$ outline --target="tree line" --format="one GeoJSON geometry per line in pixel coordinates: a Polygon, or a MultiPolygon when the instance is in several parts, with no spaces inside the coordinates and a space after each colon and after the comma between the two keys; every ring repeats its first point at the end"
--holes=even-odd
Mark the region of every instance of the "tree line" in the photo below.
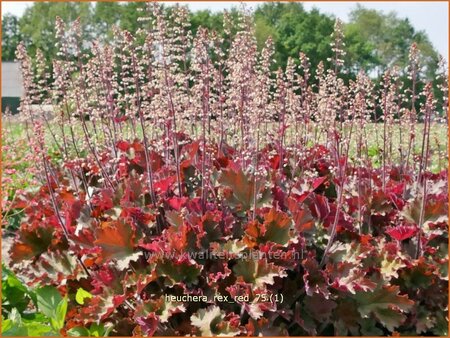
{"type": "MultiPolygon", "coordinates": [[[[115,26],[133,33],[144,25],[152,25],[148,22],[140,22],[139,17],[145,16],[145,2],[99,2],[95,3],[83,2],[37,2],[25,10],[21,18],[6,13],[2,21],[2,61],[11,61],[15,59],[15,51],[19,41],[24,41],[30,55],[34,56],[38,49],[42,52],[50,69],[57,52],[55,32],[55,19],[57,15],[67,23],[79,18],[85,41],[89,41],[93,38],[105,42],[111,40],[115,26]]],[[[348,79],[355,78],[359,70],[363,69],[379,80],[387,68],[397,66],[404,82],[408,82],[408,55],[411,44],[416,43],[420,52],[420,77],[424,80],[434,80],[440,57],[425,32],[416,30],[407,18],[400,18],[396,12],[385,13],[380,11],[365,8],[358,4],[350,13],[348,22],[344,24],[345,48],[345,69],[348,79]]],[[[326,68],[333,56],[330,45],[336,17],[322,13],[317,8],[307,11],[300,2],[278,3],[270,2],[258,6],[253,13],[258,48],[262,48],[268,36],[273,39],[275,47],[275,58],[277,67],[285,67],[289,56],[297,60],[301,51],[310,58],[310,69],[313,74],[322,60],[326,68]]],[[[190,31],[194,34],[202,26],[224,35],[224,13],[207,10],[189,11],[190,31]]],[[[230,11],[230,17],[237,17],[238,11],[237,7],[230,11]]],[[[224,38],[224,49],[229,41],[224,38]]],[[[166,6],[165,10],[170,13],[171,7],[166,6]]]]}

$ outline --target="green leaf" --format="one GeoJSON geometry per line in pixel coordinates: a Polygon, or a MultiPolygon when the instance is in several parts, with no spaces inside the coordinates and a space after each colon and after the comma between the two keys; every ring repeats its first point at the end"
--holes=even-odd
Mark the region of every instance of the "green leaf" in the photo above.
{"type": "Polygon", "coordinates": [[[56,309],[63,299],[59,292],[55,287],[51,286],[45,286],[36,290],[37,299],[37,303],[39,310],[43,313],[49,318],[56,318],[56,309]]]}
{"type": "Polygon", "coordinates": [[[113,327],[112,325],[108,326],[105,328],[104,324],[100,323],[101,324],[94,323],[90,326],[89,330],[90,336],[98,337],[107,336],[108,336],[113,327]]]}
{"type": "Polygon", "coordinates": [[[368,153],[369,157],[374,157],[378,155],[379,153],[379,148],[376,146],[370,146],[368,149],[368,153]]]}
{"type": "Polygon", "coordinates": [[[28,336],[28,332],[27,328],[22,325],[23,326],[13,326],[9,329],[7,331],[3,331],[2,334],[2,336],[28,336]]]}
{"type": "Polygon", "coordinates": [[[35,313],[26,313],[22,314],[22,321],[25,323],[29,323],[34,322],[48,324],[49,322],[48,318],[43,314],[39,312],[35,313]]]}
{"type": "Polygon", "coordinates": [[[375,315],[385,327],[392,332],[397,327],[404,323],[405,317],[402,313],[410,310],[414,306],[414,301],[408,299],[407,295],[399,295],[399,287],[395,285],[390,286],[384,286],[371,292],[357,292],[355,298],[359,305],[358,310],[362,317],[366,318],[371,314],[375,315]]]}
{"type": "Polygon", "coordinates": [[[280,267],[268,262],[264,259],[254,260],[256,259],[243,259],[239,260],[235,266],[233,266],[233,270],[237,277],[241,277],[246,283],[251,283],[258,287],[262,287],[266,284],[271,286],[274,282],[274,277],[284,277],[288,274],[280,267]]]}
{"type": "Polygon", "coordinates": [[[382,336],[384,332],[380,329],[376,327],[376,322],[370,319],[362,319],[360,322],[361,330],[361,334],[365,336],[382,336]]]}
{"type": "Polygon", "coordinates": [[[90,336],[90,334],[89,330],[83,327],[74,327],[67,331],[67,333],[69,336],[80,337],[86,337],[90,336]]]}
{"type": "Polygon", "coordinates": [[[15,211],[12,215],[7,217],[8,226],[11,230],[15,230],[19,229],[21,222],[24,217],[24,213],[25,214],[23,210],[19,210],[21,211],[15,211]]]}
{"type": "Polygon", "coordinates": [[[29,291],[27,289],[23,284],[10,270],[3,266],[2,267],[2,309],[8,312],[13,308],[15,308],[21,313],[26,309],[31,299],[28,296],[29,291]]]}
{"type": "Polygon", "coordinates": [[[52,331],[50,326],[41,323],[35,322],[31,322],[33,323],[29,323],[25,324],[26,329],[27,327],[28,332],[28,336],[39,336],[58,335],[57,333],[52,331]]]}
{"type": "Polygon", "coordinates": [[[67,311],[68,305],[67,297],[64,297],[57,306],[55,310],[55,316],[52,318],[50,318],[51,322],[53,328],[58,332],[64,327],[64,323],[67,311]]]}
{"type": "Polygon", "coordinates": [[[281,211],[277,211],[274,207],[264,216],[264,224],[266,231],[263,237],[265,240],[280,244],[285,245],[289,242],[290,238],[289,232],[292,219],[285,213],[281,211]]]}
{"type": "Polygon", "coordinates": [[[103,324],[99,324],[102,325],[104,329],[103,336],[109,336],[110,332],[113,330],[114,326],[112,323],[108,323],[106,326],[103,324]]]}
{"type": "Polygon", "coordinates": [[[98,324],[96,323],[92,323],[89,329],[88,329],[84,327],[76,327],[72,328],[69,330],[67,332],[69,336],[81,337],[81,336],[85,337],[90,336],[97,337],[108,336],[112,329],[113,329],[113,325],[109,325],[107,324],[106,328],[103,323],[98,324]]]}
{"type": "Polygon", "coordinates": [[[422,207],[422,197],[418,197],[409,202],[404,208],[401,214],[410,222],[416,224],[420,226],[424,226],[431,222],[433,223],[444,222],[448,222],[448,207],[446,202],[442,200],[427,200],[425,205],[423,218],[423,222],[424,223],[420,224],[420,215],[422,207]]]}
{"type": "Polygon", "coordinates": [[[75,298],[76,302],[81,305],[84,305],[84,301],[87,297],[89,299],[93,297],[90,293],[82,288],[79,288],[77,291],[75,298]]]}
{"type": "Polygon", "coordinates": [[[41,312],[50,319],[51,326],[57,333],[63,328],[68,306],[68,302],[67,297],[63,298],[55,287],[51,286],[45,286],[36,290],[37,302],[38,307],[41,312]]]}
{"type": "Polygon", "coordinates": [[[10,319],[2,319],[2,323],[1,330],[3,334],[6,330],[7,331],[12,328],[13,324],[12,320],[10,319]]]}
{"type": "Polygon", "coordinates": [[[57,333],[53,331],[47,321],[42,314],[27,314],[22,317],[18,311],[18,310],[14,308],[9,315],[8,319],[2,321],[2,336],[40,336],[57,335],[57,333]]]}
{"type": "Polygon", "coordinates": [[[386,328],[392,332],[405,321],[406,317],[405,315],[394,310],[389,308],[378,308],[374,313],[375,315],[378,319],[386,328]]]}
{"type": "Polygon", "coordinates": [[[23,326],[20,313],[18,312],[16,308],[13,308],[8,317],[8,321],[5,328],[3,328],[3,322],[2,325],[2,336],[28,336],[28,332],[27,328],[23,326]]]}
{"type": "Polygon", "coordinates": [[[196,264],[192,264],[188,261],[180,262],[175,262],[172,260],[165,259],[157,262],[156,271],[159,276],[166,276],[168,279],[169,285],[173,285],[176,283],[182,282],[190,284],[195,284],[201,271],[201,267],[196,264]]]}
{"type": "Polygon", "coordinates": [[[253,178],[249,178],[240,168],[237,172],[231,169],[224,169],[218,181],[222,185],[227,187],[231,190],[225,193],[225,198],[230,206],[234,208],[239,206],[244,210],[249,210],[253,204],[253,198],[255,191],[258,195],[264,186],[263,180],[258,180],[255,182],[253,178]]]}
{"type": "Polygon", "coordinates": [[[8,317],[8,319],[10,319],[14,325],[20,326],[22,323],[21,315],[20,314],[17,310],[18,309],[13,308],[11,312],[8,317]]]}
{"type": "Polygon", "coordinates": [[[437,322],[433,330],[432,331],[435,335],[442,336],[448,336],[448,321],[444,314],[439,312],[437,312],[436,315],[437,322]]]}

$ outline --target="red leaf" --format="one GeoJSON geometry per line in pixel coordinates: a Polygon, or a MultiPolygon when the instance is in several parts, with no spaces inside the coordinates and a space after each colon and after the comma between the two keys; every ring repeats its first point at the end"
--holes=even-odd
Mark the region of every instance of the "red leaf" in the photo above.
{"type": "Polygon", "coordinates": [[[328,201],[327,198],[321,195],[315,195],[314,198],[313,202],[310,206],[311,211],[313,215],[314,216],[321,220],[324,220],[331,214],[330,205],[328,201]]]}
{"type": "Polygon", "coordinates": [[[301,208],[299,203],[293,198],[289,197],[287,201],[288,207],[292,215],[295,227],[298,232],[308,231],[313,229],[315,222],[309,210],[301,208]]]}
{"type": "Polygon", "coordinates": [[[305,270],[303,277],[305,288],[306,293],[308,296],[312,296],[316,293],[321,294],[327,299],[329,298],[330,292],[328,289],[329,281],[326,272],[320,269],[319,265],[311,253],[309,257],[303,260],[302,264],[305,270]]]}
{"type": "Polygon", "coordinates": [[[252,248],[256,246],[257,244],[257,239],[265,233],[265,229],[263,225],[256,221],[251,221],[247,226],[247,228],[245,232],[246,235],[243,240],[247,247],[252,248]]]}
{"type": "Polygon", "coordinates": [[[157,192],[162,193],[164,193],[168,191],[171,186],[175,183],[176,179],[176,177],[174,176],[170,176],[166,178],[159,181],[154,184],[154,188],[157,192]]]}
{"type": "Polygon", "coordinates": [[[134,221],[142,224],[147,225],[152,221],[155,219],[154,215],[147,213],[143,212],[140,208],[133,207],[131,208],[124,208],[121,213],[120,218],[125,218],[129,217],[134,221]]]}
{"type": "Polygon", "coordinates": [[[126,141],[121,140],[116,143],[116,147],[120,150],[125,152],[129,150],[130,146],[130,144],[126,141]]]}
{"type": "Polygon", "coordinates": [[[120,221],[113,221],[111,222],[104,222],[96,232],[96,239],[94,243],[102,248],[102,256],[103,261],[112,258],[120,259],[128,257],[132,255],[134,251],[134,246],[135,236],[133,227],[120,221]]]}
{"type": "Polygon", "coordinates": [[[184,155],[184,160],[181,162],[180,167],[182,168],[186,168],[190,166],[193,162],[195,158],[195,156],[198,152],[200,145],[200,141],[196,141],[196,142],[191,143],[184,146],[182,151],[184,155]]]}
{"type": "Polygon", "coordinates": [[[153,313],[149,313],[146,318],[142,316],[136,318],[136,322],[139,324],[145,336],[153,336],[157,329],[158,321],[157,316],[153,313]]]}
{"type": "Polygon", "coordinates": [[[314,179],[313,182],[313,190],[317,189],[327,178],[327,177],[323,176],[325,177],[319,177],[314,179]]]}
{"type": "MultiPolygon", "coordinates": [[[[253,203],[253,197],[255,190],[255,182],[253,178],[248,176],[240,169],[236,171],[232,169],[224,169],[219,179],[219,183],[226,187],[229,193],[226,197],[227,201],[229,205],[235,207],[239,205],[245,210],[249,210],[253,203]]],[[[263,186],[262,181],[256,181],[256,193],[259,193],[263,186]]]]}
{"type": "Polygon", "coordinates": [[[285,199],[286,195],[284,191],[278,186],[274,186],[272,189],[272,193],[274,201],[273,205],[276,206],[276,203],[274,202],[278,202],[278,205],[280,209],[285,209],[285,199]]]}
{"type": "Polygon", "coordinates": [[[278,169],[280,164],[280,157],[278,154],[268,160],[270,161],[270,167],[273,169],[278,169]]]}
{"type": "Polygon", "coordinates": [[[109,189],[103,189],[97,194],[93,196],[92,201],[92,205],[96,207],[93,212],[93,216],[96,217],[100,216],[101,213],[112,208],[114,205],[112,198],[112,191],[109,189]]]}
{"type": "Polygon", "coordinates": [[[229,160],[227,157],[217,157],[213,162],[214,166],[219,170],[221,168],[226,168],[228,166],[229,160]]]}
{"type": "Polygon", "coordinates": [[[168,200],[168,204],[174,209],[178,211],[185,205],[188,199],[187,198],[187,197],[173,197],[168,200]]]}
{"type": "Polygon", "coordinates": [[[264,215],[264,223],[262,224],[256,221],[253,221],[248,224],[245,234],[244,241],[249,248],[254,247],[256,244],[270,242],[285,245],[291,240],[290,231],[290,226],[292,219],[285,213],[272,208],[268,213],[264,215]]]}
{"type": "Polygon", "coordinates": [[[31,226],[24,224],[19,231],[15,241],[11,247],[10,252],[11,260],[16,263],[25,260],[32,259],[47,251],[47,250],[52,244],[52,239],[54,235],[54,229],[51,227],[42,225],[38,227],[31,226]]]}
{"type": "Polygon", "coordinates": [[[413,226],[409,226],[401,225],[402,226],[392,227],[386,230],[386,233],[390,235],[393,238],[399,241],[402,241],[410,238],[416,235],[418,231],[418,229],[417,228],[413,226]]]}
{"type": "Polygon", "coordinates": [[[115,123],[120,123],[125,121],[129,118],[125,115],[121,116],[120,117],[118,116],[114,117],[114,119],[115,123]]]}

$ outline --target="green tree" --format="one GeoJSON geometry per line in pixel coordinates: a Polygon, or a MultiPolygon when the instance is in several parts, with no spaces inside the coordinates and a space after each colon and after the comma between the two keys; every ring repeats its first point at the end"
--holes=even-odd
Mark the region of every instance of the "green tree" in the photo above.
{"type": "MultiPolygon", "coordinates": [[[[271,35],[274,40],[276,52],[275,57],[279,65],[285,67],[288,57],[298,58],[299,52],[303,52],[310,58],[312,71],[314,72],[319,62],[324,60],[325,66],[330,66],[328,59],[332,57],[332,51],[330,45],[334,28],[335,17],[322,14],[316,7],[307,12],[301,3],[267,3],[257,8],[255,16],[256,33],[259,47],[263,45],[266,38],[271,35]]],[[[348,77],[353,77],[361,68],[370,70],[379,63],[374,53],[374,44],[366,40],[354,29],[345,27],[345,48],[346,54],[345,67],[349,72],[348,77]]]]}
{"type": "Polygon", "coordinates": [[[356,74],[362,69],[370,73],[381,66],[381,62],[376,52],[376,46],[371,42],[365,39],[360,33],[356,27],[349,25],[345,25],[344,28],[345,43],[346,45],[345,50],[346,54],[345,61],[347,68],[351,74],[356,74]]]}
{"type": "Polygon", "coordinates": [[[195,34],[200,26],[222,33],[223,31],[223,13],[214,13],[209,10],[199,10],[201,11],[192,12],[190,16],[191,28],[192,32],[195,34]]]}
{"type": "Polygon", "coordinates": [[[55,21],[57,16],[61,17],[63,21],[69,24],[79,17],[84,41],[86,41],[90,34],[92,19],[91,21],[92,9],[90,3],[64,2],[35,2],[32,6],[26,9],[24,14],[19,21],[20,32],[30,54],[35,55],[36,50],[40,48],[47,60],[53,59],[56,55],[55,21]]]}
{"type": "Polygon", "coordinates": [[[94,37],[100,40],[105,41],[110,41],[112,38],[112,27],[120,25],[121,20],[123,13],[124,6],[119,3],[115,2],[97,2],[93,10],[92,20],[93,32],[94,37]]]}
{"type": "Polygon", "coordinates": [[[421,64],[425,66],[424,75],[428,78],[432,78],[436,69],[438,60],[438,54],[429,40],[425,32],[421,31],[416,31],[407,18],[403,19],[399,18],[395,12],[384,14],[383,12],[371,9],[367,9],[358,4],[356,8],[350,13],[350,21],[347,25],[346,29],[348,33],[354,36],[359,40],[366,41],[374,48],[373,53],[373,66],[379,75],[387,68],[395,65],[402,69],[406,69],[408,62],[408,55],[410,46],[415,42],[421,52],[421,64]]]}
{"type": "Polygon", "coordinates": [[[301,3],[266,3],[257,8],[255,12],[255,19],[257,30],[258,45],[261,46],[269,34],[274,39],[275,47],[275,58],[279,66],[285,67],[288,57],[298,58],[299,52],[304,52],[311,60],[311,68],[314,71],[321,60],[327,60],[331,55],[331,50],[330,45],[334,22],[333,18],[320,13],[316,8],[309,12],[305,10],[301,3]]]}
{"type": "MultiPolygon", "coordinates": [[[[80,16],[84,40],[88,41],[93,37],[106,42],[112,40],[112,26],[116,25],[133,33],[139,28],[152,23],[137,22],[139,17],[146,16],[146,4],[142,2],[117,3],[113,2],[99,2],[94,6],[89,3],[65,2],[37,2],[26,10],[22,18],[18,19],[10,15],[4,16],[2,24],[3,37],[2,44],[3,51],[2,60],[12,60],[18,41],[23,39],[31,55],[34,55],[37,48],[41,49],[49,62],[56,56],[54,19],[59,16],[69,24],[80,16]]],[[[422,77],[431,79],[436,69],[438,55],[424,32],[415,30],[407,19],[401,19],[393,12],[386,14],[382,12],[364,8],[359,5],[350,13],[350,22],[344,25],[346,59],[345,64],[351,78],[362,68],[374,74],[381,75],[386,68],[395,65],[406,71],[408,61],[408,51],[412,43],[416,42],[421,52],[421,64],[424,65],[422,77]]],[[[255,30],[258,47],[261,49],[269,35],[274,39],[276,67],[285,67],[288,57],[298,58],[299,52],[304,52],[310,59],[312,73],[316,70],[318,63],[324,61],[326,67],[330,65],[328,60],[332,55],[330,44],[335,18],[322,13],[315,8],[308,12],[301,3],[281,3],[269,2],[257,7],[254,13],[255,30]]],[[[194,35],[201,25],[223,35],[223,12],[203,11],[190,12],[191,29],[194,35]]],[[[230,11],[234,21],[238,15],[236,8],[230,11]]],[[[231,42],[224,40],[224,49],[231,42]]]]}
{"type": "Polygon", "coordinates": [[[141,10],[145,10],[145,2],[128,2],[122,5],[122,14],[120,20],[120,28],[127,30],[133,33],[137,31],[137,30],[143,23],[138,22],[138,18],[143,16],[141,10]]]}
{"type": "Polygon", "coordinates": [[[13,61],[15,58],[15,51],[18,45],[22,39],[22,36],[20,32],[19,24],[19,20],[16,16],[9,14],[5,14],[2,19],[2,61],[13,61]]]}
{"type": "MultiPolygon", "coordinates": [[[[200,27],[208,28],[208,30],[217,32],[218,35],[225,38],[222,44],[222,50],[227,52],[231,44],[230,36],[225,36],[224,27],[224,12],[217,12],[215,13],[208,10],[199,10],[201,11],[190,12],[190,21],[191,25],[190,29],[194,37],[200,27]]],[[[239,14],[238,7],[233,7],[228,12],[231,22],[237,23],[239,14]]],[[[235,35],[238,29],[236,25],[232,25],[231,30],[231,36],[235,35]]],[[[255,33],[258,34],[258,29],[255,33]]]]}

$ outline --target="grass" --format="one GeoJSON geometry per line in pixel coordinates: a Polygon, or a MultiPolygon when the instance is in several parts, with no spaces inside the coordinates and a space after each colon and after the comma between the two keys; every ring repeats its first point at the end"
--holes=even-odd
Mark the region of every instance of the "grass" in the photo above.
{"type": "MultiPolygon", "coordinates": [[[[38,182],[33,172],[34,164],[30,159],[30,151],[27,140],[26,124],[15,117],[2,118],[2,142],[3,146],[2,159],[3,180],[2,187],[4,192],[3,199],[11,200],[14,196],[14,192],[19,189],[28,189],[38,182]]],[[[438,172],[448,167],[448,148],[447,125],[434,123],[431,129],[431,171],[438,172]]],[[[368,153],[375,167],[379,166],[382,160],[382,148],[383,124],[370,123],[366,127],[366,132],[368,148],[368,153]]],[[[393,161],[400,161],[399,150],[400,146],[407,147],[408,131],[402,130],[396,124],[391,132],[392,146],[389,150],[393,161]],[[399,137],[402,131],[404,140],[399,137]]],[[[53,144],[53,139],[47,129],[45,138],[50,150],[49,154],[56,163],[62,160],[61,155],[53,144]]],[[[416,130],[416,137],[414,151],[414,155],[419,155],[420,151],[423,125],[419,124],[416,130]]],[[[354,136],[350,149],[350,158],[354,158],[356,154],[356,140],[354,136]]],[[[286,134],[288,143],[292,140],[294,133],[293,128],[289,128],[286,134]]],[[[277,123],[267,125],[267,129],[276,133],[277,123]]],[[[325,135],[317,131],[318,142],[324,142],[325,135]]],[[[62,132],[56,126],[53,131],[58,138],[62,132]]],[[[131,138],[131,127],[122,131],[131,138]]],[[[81,135],[81,127],[74,133],[81,135]]],[[[311,139],[308,144],[312,145],[315,142],[311,139]]],[[[69,134],[68,126],[64,133],[69,134]]],[[[79,136],[78,141],[82,142],[83,138],[79,136]]],[[[142,134],[138,132],[138,138],[142,134]]]]}

